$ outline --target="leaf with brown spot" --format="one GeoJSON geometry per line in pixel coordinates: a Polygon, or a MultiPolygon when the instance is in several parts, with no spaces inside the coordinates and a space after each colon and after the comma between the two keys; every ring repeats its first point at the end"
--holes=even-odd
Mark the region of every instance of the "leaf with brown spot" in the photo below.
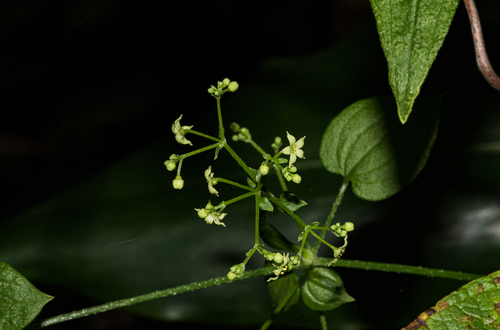
{"type": "Polygon", "coordinates": [[[438,301],[434,307],[421,314],[403,330],[422,330],[426,329],[433,330],[460,329],[500,329],[500,270],[489,275],[475,280],[463,286],[449,295],[438,301]]]}

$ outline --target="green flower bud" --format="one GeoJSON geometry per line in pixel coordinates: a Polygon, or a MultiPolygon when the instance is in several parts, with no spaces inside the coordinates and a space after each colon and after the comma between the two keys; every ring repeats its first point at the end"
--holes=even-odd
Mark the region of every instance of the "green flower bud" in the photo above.
{"type": "Polygon", "coordinates": [[[229,280],[234,280],[237,276],[237,275],[230,271],[231,272],[228,272],[227,276],[229,280]]]}
{"type": "Polygon", "coordinates": [[[292,179],[293,182],[297,184],[299,184],[301,181],[301,176],[297,174],[293,174],[292,179]]]}
{"type": "Polygon", "coordinates": [[[230,128],[234,133],[238,133],[240,130],[240,125],[234,122],[232,124],[231,122],[230,128]]]}
{"type": "Polygon", "coordinates": [[[205,219],[209,214],[209,212],[205,209],[194,209],[198,212],[198,216],[203,219],[205,219]]]}
{"type": "Polygon", "coordinates": [[[345,231],[349,232],[354,230],[354,224],[351,222],[346,222],[343,227],[344,227],[345,231]]]}
{"type": "Polygon", "coordinates": [[[165,165],[168,171],[172,171],[176,169],[176,162],[174,161],[168,160],[164,162],[165,165]]]}
{"type": "Polygon", "coordinates": [[[259,170],[262,175],[267,175],[269,172],[269,166],[268,166],[265,164],[264,164],[260,166],[259,170]]]}
{"type": "Polygon", "coordinates": [[[215,93],[216,89],[215,87],[211,87],[208,89],[208,93],[213,94],[215,93]]]}
{"type": "Polygon", "coordinates": [[[278,264],[282,264],[283,262],[283,255],[280,253],[276,253],[274,256],[274,262],[278,264]]]}
{"type": "Polygon", "coordinates": [[[228,86],[228,90],[231,92],[235,92],[238,88],[239,86],[237,82],[235,81],[231,81],[233,82],[230,82],[228,86]]]}
{"type": "Polygon", "coordinates": [[[173,181],[173,185],[174,189],[182,189],[184,185],[184,181],[181,176],[176,176],[176,177],[173,181]]]}
{"type": "Polygon", "coordinates": [[[226,78],[221,82],[225,85],[223,86],[228,86],[230,84],[230,80],[227,78],[226,78]]]}
{"type": "Polygon", "coordinates": [[[290,256],[290,260],[293,265],[296,266],[300,264],[300,257],[296,255],[291,257],[290,256]]]}
{"type": "Polygon", "coordinates": [[[267,251],[265,251],[269,253],[265,254],[265,257],[267,261],[273,261],[274,259],[274,255],[276,254],[267,251]]]}
{"type": "Polygon", "coordinates": [[[236,142],[240,140],[239,139],[238,135],[233,135],[232,138],[232,140],[236,142]]]}
{"type": "Polygon", "coordinates": [[[236,276],[240,277],[244,274],[245,270],[245,265],[241,264],[236,264],[238,265],[235,265],[230,268],[231,272],[233,272],[236,276]]]}
{"type": "Polygon", "coordinates": [[[313,264],[314,260],[314,255],[311,250],[305,249],[304,249],[301,256],[303,265],[307,267],[313,264]]]}

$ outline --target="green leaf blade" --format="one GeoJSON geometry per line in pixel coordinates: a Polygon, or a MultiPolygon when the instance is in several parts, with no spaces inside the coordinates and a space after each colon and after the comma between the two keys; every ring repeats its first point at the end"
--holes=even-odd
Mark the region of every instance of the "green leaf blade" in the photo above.
{"type": "Polygon", "coordinates": [[[287,296],[291,294],[291,298],[286,302],[285,306],[282,311],[284,312],[288,310],[292,307],[298,302],[300,295],[299,284],[299,280],[297,274],[293,272],[281,276],[276,280],[268,282],[268,287],[274,308],[280,305],[287,296]]]}
{"type": "Polygon", "coordinates": [[[456,10],[459,0],[444,0],[440,1],[432,0],[370,0],[377,23],[377,27],[382,47],[388,64],[389,74],[389,81],[398,106],[398,114],[401,122],[405,124],[413,108],[414,102],[428,73],[447,34],[456,10]]]}
{"type": "Polygon", "coordinates": [[[301,294],[304,304],[313,310],[326,311],[334,309],[345,303],[354,301],[354,299],[346,292],[340,277],[333,269],[326,267],[315,267],[310,271],[309,276],[302,286],[301,289],[301,294]]]}
{"type": "Polygon", "coordinates": [[[0,329],[9,330],[21,329],[28,325],[38,315],[45,304],[54,298],[45,294],[37,289],[22,275],[6,263],[0,261],[0,329]]]}
{"type": "Polygon", "coordinates": [[[416,177],[424,167],[436,138],[439,121],[439,113],[440,97],[420,99],[416,106],[419,110],[413,121],[403,126],[392,114],[395,109],[394,101],[389,98],[374,98],[358,101],[349,106],[334,118],[326,130],[322,140],[320,151],[320,157],[324,166],[328,171],[341,175],[351,181],[354,193],[361,198],[372,201],[378,201],[389,197],[398,192],[416,177]]]}
{"type": "Polygon", "coordinates": [[[440,300],[434,307],[427,310],[419,316],[403,330],[428,329],[432,330],[451,329],[496,329],[500,328],[500,271],[497,271],[487,276],[477,279],[465,285],[458,290],[440,300]]]}

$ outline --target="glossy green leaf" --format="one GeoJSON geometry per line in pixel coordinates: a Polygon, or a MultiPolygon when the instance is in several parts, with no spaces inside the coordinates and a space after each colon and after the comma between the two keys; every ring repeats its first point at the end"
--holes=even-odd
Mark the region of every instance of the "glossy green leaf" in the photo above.
{"type": "Polygon", "coordinates": [[[274,209],[271,202],[270,202],[269,198],[265,197],[266,196],[261,196],[259,202],[259,206],[261,210],[266,211],[272,212],[274,209]]]}
{"type": "Polygon", "coordinates": [[[320,155],[323,164],[328,171],[339,174],[350,180],[355,194],[361,198],[373,201],[385,199],[396,193],[413,180],[423,168],[428,158],[437,135],[440,97],[420,99],[415,105],[419,110],[407,125],[402,125],[393,115],[396,106],[391,98],[375,98],[367,99],[356,102],[345,109],[332,121],[326,130],[321,144],[320,155]]]}
{"type": "Polygon", "coordinates": [[[345,303],[355,301],[352,297],[347,294],[340,277],[333,269],[326,267],[314,267],[310,272],[307,279],[302,286],[301,291],[303,302],[311,309],[322,311],[327,311],[336,308],[345,303]]]}
{"type": "Polygon", "coordinates": [[[427,75],[447,34],[456,10],[459,0],[370,0],[376,20],[381,43],[386,57],[389,69],[389,81],[398,105],[398,112],[401,122],[405,123],[412,110],[414,102],[427,75]]]}
{"type": "Polygon", "coordinates": [[[299,280],[297,275],[295,272],[291,272],[281,276],[276,280],[268,282],[268,287],[273,305],[274,308],[276,308],[290,292],[290,291],[294,291],[293,295],[287,303],[282,311],[286,311],[292,307],[298,302],[300,295],[299,284],[299,280]]]}
{"type": "Polygon", "coordinates": [[[54,298],[41,292],[22,275],[9,265],[0,261],[0,329],[5,330],[10,330],[21,329],[28,325],[38,315],[45,304],[54,298]]]}
{"type": "Polygon", "coordinates": [[[477,279],[463,286],[458,290],[438,301],[436,305],[422,313],[411,323],[403,329],[409,330],[422,329],[438,330],[453,329],[500,329],[500,271],[496,271],[488,276],[477,279]]]}
{"type": "Polygon", "coordinates": [[[295,212],[296,211],[300,208],[307,205],[307,202],[306,202],[298,197],[297,195],[293,193],[288,191],[285,191],[281,193],[280,198],[284,205],[288,207],[291,211],[295,212]]]}

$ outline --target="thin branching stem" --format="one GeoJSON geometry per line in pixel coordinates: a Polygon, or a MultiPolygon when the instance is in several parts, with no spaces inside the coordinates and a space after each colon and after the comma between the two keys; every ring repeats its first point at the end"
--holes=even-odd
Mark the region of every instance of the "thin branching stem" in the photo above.
{"type": "MultiPolygon", "coordinates": [[[[326,227],[321,231],[320,235],[321,239],[324,239],[326,232],[330,226],[332,221],[344,195],[346,189],[349,183],[349,180],[345,179],[344,180],[334,203],[325,223],[324,227],[326,227]]],[[[315,244],[313,252],[316,256],[322,240],[318,240],[315,244]]]]}

